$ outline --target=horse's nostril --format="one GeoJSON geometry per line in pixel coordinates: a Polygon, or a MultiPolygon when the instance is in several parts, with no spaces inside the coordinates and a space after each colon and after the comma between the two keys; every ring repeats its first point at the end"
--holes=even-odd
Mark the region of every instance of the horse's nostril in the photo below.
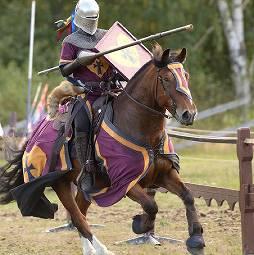
{"type": "Polygon", "coordinates": [[[182,115],[182,119],[185,121],[189,121],[192,117],[191,113],[189,111],[185,111],[182,115]]]}

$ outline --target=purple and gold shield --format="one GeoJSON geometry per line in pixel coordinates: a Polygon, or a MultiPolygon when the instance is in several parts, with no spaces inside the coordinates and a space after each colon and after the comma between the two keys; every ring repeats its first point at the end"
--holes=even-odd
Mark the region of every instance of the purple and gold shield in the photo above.
{"type": "MultiPolygon", "coordinates": [[[[151,53],[144,45],[140,44],[121,50],[105,55],[105,57],[126,79],[130,80],[141,67],[149,61],[153,58],[151,53]]],[[[116,21],[113,25],[105,35],[98,43],[95,48],[98,52],[102,52],[108,50],[136,41],[136,39],[123,25],[116,21]]]]}

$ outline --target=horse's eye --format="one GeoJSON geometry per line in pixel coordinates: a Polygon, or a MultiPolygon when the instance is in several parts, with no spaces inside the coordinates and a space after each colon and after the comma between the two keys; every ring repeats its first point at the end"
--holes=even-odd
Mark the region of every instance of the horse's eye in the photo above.
{"type": "Polygon", "coordinates": [[[169,81],[169,78],[165,77],[162,79],[167,82],[169,81]]]}

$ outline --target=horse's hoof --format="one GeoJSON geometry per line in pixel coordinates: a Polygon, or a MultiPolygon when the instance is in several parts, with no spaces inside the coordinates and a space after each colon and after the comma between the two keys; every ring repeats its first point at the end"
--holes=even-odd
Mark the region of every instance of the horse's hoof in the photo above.
{"type": "Polygon", "coordinates": [[[104,247],[99,248],[101,249],[96,249],[96,255],[116,255],[114,253],[110,251],[104,246],[104,247]]]}
{"type": "Polygon", "coordinates": [[[133,217],[132,228],[133,232],[136,234],[141,234],[146,233],[150,231],[154,228],[154,221],[149,220],[147,215],[141,214],[143,215],[137,215],[133,217]]]}
{"type": "Polygon", "coordinates": [[[107,255],[116,255],[114,253],[108,250],[106,250],[104,254],[107,255]]]}
{"type": "Polygon", "coordinates": [[[97,253],[96,254],[96,250],[93,246],[89,240],[83,237],[81,237],[81,241],[83,253],[81,254],[86,255],[96,255],[97,253]]]}
{"type": "Polygon", "coordinates": [[[187,247],[188,252],[192,255],[204,255],[205,253],[204,248],[202,249],[189,248],[187,247]]]}
{"type": "Polygon", "coordinates": [[[81,254],[86,255],[97,255],[96,250],[92,247],[87,248],[89,249],[83,249],[83,253],[81,254]]]}
{"type": "Polygon", "coordinates": [[[137,215],[133,217],[132,228],[132,229],[135,234],[142,234],[141,230],[140,232],[140,227],[141,215],[137,215]]]}
{"type": "Polygon", "coordinates": [[[205,242],[202,235],[198,234],[195,234],[191,236],[187,239],[186,243],[187,247],[193,249],[191,248],[196,249],[203,249],[205,246],[205,242]]]}
{"type": "Polygon", "coordinates": [[[96,251],[96,255],[114,255],[114,253],[108,250],[106,246],[101,243],[96,237],[97,236],[93,236],[93,245],[96,251]]]}

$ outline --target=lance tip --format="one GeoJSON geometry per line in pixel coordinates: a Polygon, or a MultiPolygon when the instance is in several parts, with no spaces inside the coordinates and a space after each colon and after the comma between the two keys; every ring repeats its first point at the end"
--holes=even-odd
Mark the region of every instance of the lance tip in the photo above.
{"type": "Polygon", "coordinates": [[[45,72],[41,71],[36,73],[38,74],[37,75],[39,76],[45,74],[45,72]]]}
{"type": "Polygon", "coordinates": [[[194,28],[193,24],[190,24],[186,26],[186,27],[188,31],[192,31],[194,28]]]}

